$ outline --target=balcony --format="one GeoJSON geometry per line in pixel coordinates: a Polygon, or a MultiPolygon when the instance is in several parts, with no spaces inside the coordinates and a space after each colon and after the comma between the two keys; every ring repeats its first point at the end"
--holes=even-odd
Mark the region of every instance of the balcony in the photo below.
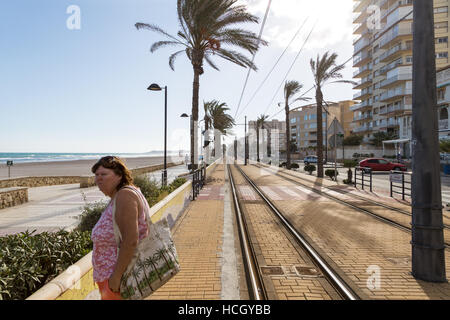
{"type": "Polygon", "coordinates": [[[362,12],[363,9],[368,5],[370,1],[368,0],[360,0],[362,1],[357,1],[353,6],[353,12],[362,12]]]}
{"type": "Polygon", "coordinates": [[[361,67],[353,73],[353,78],[363,78],[367,76],[371,73],[372,69],[372,64],[367,64],[362,67],[361,67]]]}
{"type": "Polygon", "coordinates": [[[362,126],[360,127],[354,128],[353,131],[354,133],[358,133],[372,131],[372,126],[362,126]]]}
{"type": "Polygon", "coordinates": [[[372,89],[373,88],[369,87],[365,89],[364,89],[357,93],[353,95],[353,100],[363,100],[369,98],[372,94],[372,89]]]}
{"type": "Polygon", "coordinates": [[[361,110],[367,108],[371,108],[372,106],[372,100],[370,99],[368,100],[366,100],[358,104],[356,104],[350,107],[350,111],[354,111],[361,110]]]}
{"type": "Polygon", "coordinates": [[[372,60],[372,54],[368,51],[363,51],[358,54],[354,56],[353,61],[353,67],[360,67],[366,64],[372,60]]]}
{"type": "Polygon", "coordinates": [[[397,84],[400,82],[409,81],[413,80],[412,79],[412,73],[408,73],[410,74],[399,74],[393,77],[387,79],[381,82],[380,88],[384,89],[397,84]]]}
{"type": "Polygon", "coordinates": [[[403,39],[408,39],[412,40],[412,29],[411,24],[407,25],[402,25],[398,24],[393,28],[391,32],[385,34],[382,39],[380,43],[380,48],[385,49],[387,49],[390,44],[394,41],[399,41],[403,39]]]}
{"type": "MultiPolygon", "coordinates": [[[[390,7],[386,9],[385,13],[381,16],[381,22],[386,22],[387,19],[386,19],[388,15],[392,13],[396,10],[401,6],[411,6],[412,8],[412,0],[401,0],[403,1],[398,1],[394,2],[393,6],[390,7]]],[[[392,22],[391,25],[397,21],[398,20],[392,22]]]]}
{"type": "Polygon", "coordinates": [[[379,75],[384,75],[389,71],[401,66],[410,66],[411,64],[412,63],[404,64],[403,62],[403,58],[399,58],[399,59],[393,62],[388,65],[387,65],[380,69],[379,75]]]}
{"type": "Polygon", "coordinates": [[[372,84],[372,77],[365,77],[358,81],[356,81],[356,84],[354,88],[353,89],[357,90],[366,88],[372,84]]]}
{"type": "Polygon", "coordinates": [[[370,45],[371,43],[369,39],[365,37],[361,37],[354,45],[354,54],[356,54],[362,50],[370,45]]]}
{"type": "Polygon", "coordinates": [[[381,95],[380,101],[383,102],[391,102],[397,100],[401,98],[405,95],[410,95],[412,94],[412,90],[410,89],[402,88],[399,90],[391,90],[386,92],[381,95]]]}
{"type": "Polygon", "coordinates": [[[401,113],[405,111],[412,111],[412,105],[407,105],[399,104],[401,105],[391,106],[387,108],[380,109],[380,110],[379,114],[384,116],[389,115],[391,115],[401,113]]]}
{"type": "Polygon", "coordinates": [[[380,61],[383,62],[387,62],[390,60],[392,60],[399,56],[408,51],[412,51],[412,44],[407,45],[405,44],[399,44],[384,53],[380,56],[380,61]]]}

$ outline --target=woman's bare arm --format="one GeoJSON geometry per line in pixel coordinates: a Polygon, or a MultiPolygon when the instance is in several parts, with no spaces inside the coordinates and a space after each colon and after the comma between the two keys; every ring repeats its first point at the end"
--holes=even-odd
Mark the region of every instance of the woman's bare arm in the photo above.
{"type": "Polygon", "coordinates": [[[139,241],[138,217],[139,205],[139,198],[134,192],[128,189],[121,189],[116,196],[116,206],[115,219],[120,231],[122,238],[118,257],[115,269],[109,280],[110,288],[114,291],[119,291],[120,285],[120,280],[128,265],[133,257],[134,253],[139,241]]]}

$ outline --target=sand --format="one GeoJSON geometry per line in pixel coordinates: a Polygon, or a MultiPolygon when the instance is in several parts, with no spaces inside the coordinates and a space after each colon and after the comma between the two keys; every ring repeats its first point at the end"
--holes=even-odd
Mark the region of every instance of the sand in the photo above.
{"type": "MultiPolygon", "coordinates": [[[[12,178],[18,177],[47,176],[71,176],[92,175],[91,171],[91,167],[95,164],[98,159],[92,160],[83,160],[63,161],[43,162],[21,163],[17,163],[12,166],[10,172],[12,178]]],[[[131,169],[159,164],[163,164],[164,160],[164,157],[138,157],[134,158],[123,158],[128,168],[131,169]]],[[[0,166],[0,179],[8,179],[8,168],[4,162],[0,166]]],[[[184,158],[176,156],[167,156],[167,163],[174,162],[183,161],[184,158]]]]}

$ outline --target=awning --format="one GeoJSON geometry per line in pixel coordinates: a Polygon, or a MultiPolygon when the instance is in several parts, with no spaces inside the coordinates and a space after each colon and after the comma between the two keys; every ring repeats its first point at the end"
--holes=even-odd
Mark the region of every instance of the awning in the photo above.
{"type": "Polygon", "coordinates": [[[398,139],[394,140],[388,140],[382,141],[383,144],[388,143],[388,144],[392,144],[403,143],[410,142],[410,139],[398,139]]]}

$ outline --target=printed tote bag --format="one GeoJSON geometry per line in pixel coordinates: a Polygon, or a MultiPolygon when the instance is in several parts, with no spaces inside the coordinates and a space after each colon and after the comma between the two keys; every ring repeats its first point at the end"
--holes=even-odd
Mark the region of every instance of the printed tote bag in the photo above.
{"type": "MultiPolygon", "coordinates": [[[[143,203],[148,229],[148,236],[140,241],[133,257],[121,279],[120,290],[121,298],[129,300],[142,300],[149,296],[179,272],[180,268],[178,256],[171,235],[170,229],[166,219],[162,219],[156,223],[152,223],[150,217],[147,206],[143,203]]],[[[113,204],[113,220],[115,239],[118,246],[118,252],[121,238],[120,231],[115,221],[115,198],[113,204]]],[[[129,188],[137,194],[142,201],[147,201],[139,192],[129,188]]]]}

